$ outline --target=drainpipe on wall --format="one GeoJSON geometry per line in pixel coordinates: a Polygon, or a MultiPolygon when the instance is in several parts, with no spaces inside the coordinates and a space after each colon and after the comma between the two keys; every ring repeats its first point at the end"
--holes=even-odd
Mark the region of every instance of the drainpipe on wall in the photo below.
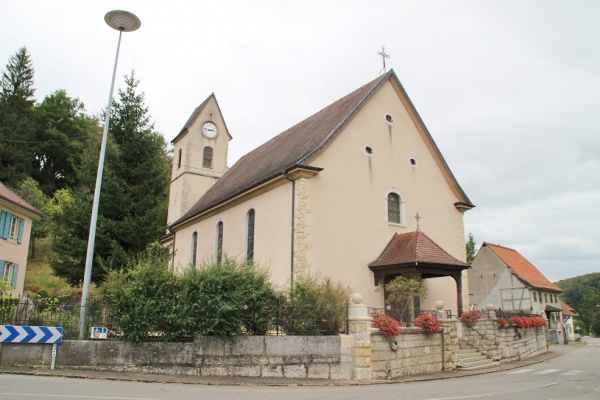
{"type": "Polygon", "coordinates": [[[291,213],[291,241],[290,264],[290,288],[293,288],[294,282],[294,250],[295,240],[294,242],[295,234],[295,180],[288,177],[288,171],[285,169],[284,174],[285,179],[286,179],[292,183],[292,190],[291,213]]]}
{"type": "Polygon", "coordinates": [[[176,240],[176,232],[173,232],[173,238],[172,257],[172,271],[174,274],[175,270],[175,258],[176,240]]]}

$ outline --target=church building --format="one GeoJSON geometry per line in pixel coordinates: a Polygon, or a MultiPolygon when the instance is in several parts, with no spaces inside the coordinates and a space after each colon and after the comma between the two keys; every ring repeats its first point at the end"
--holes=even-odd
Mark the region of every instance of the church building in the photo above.
{"type": "Polygon", "coordinates": [[[173,268],[181,271],[224,256],[252,259],[270,270],[272,282],[287,286],[300,274],[315,273],[340,281],[352,291],[362,293],[366,306],[384,308],[385,284],[398,275],[424,278],[429,288],[427,298],[421,300],[419,308],[433,310],[436,300],[442,300],[455,316],[468,301],[463,213],[474,207],[456,180],[393,70],[380,76],[276,136],[239,159],[231,168],[227,167],[228,142],[232,139],[214,93],[197,107],[173,141],[174,155],[168,219],[169,232],[161,241],[174,247],[173,268]]]}

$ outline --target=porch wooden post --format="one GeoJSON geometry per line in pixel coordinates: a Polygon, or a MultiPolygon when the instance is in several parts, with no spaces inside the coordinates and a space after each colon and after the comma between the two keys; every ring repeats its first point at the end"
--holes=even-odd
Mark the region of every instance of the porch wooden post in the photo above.
{"type": "Polygon", "coordinates": [[[456,282],[457,288],[457,305],[458,317],[460,317],[463,313],[463,306],[462,285],[462,279],[461,274],[457,275],[452,275],[452,276],[456,282]]]}

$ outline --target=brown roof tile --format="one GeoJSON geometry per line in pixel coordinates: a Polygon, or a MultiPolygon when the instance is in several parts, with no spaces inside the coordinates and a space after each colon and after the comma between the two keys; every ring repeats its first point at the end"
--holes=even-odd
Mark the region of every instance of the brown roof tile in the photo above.
{"type": "Polygon", "coordinates": [[[520,279],[534,288],[542,290],[546,290],[561,293],[562,289],[552,283],[531,263],[515,250],[505,247],[484,242],[482,246],[486,246],[496,254],[509,268],[513,270],[520,279]]]}
{"type": "Polygon", "coordinates": [[[577,317],[579,316],[577,312],[573,308],[562,301],[560,301],[561,307],[563,314],[563,316],[570,316],[577,317]]]}
{"type": "Polygon", "coordinates": [[[35,214],[39,216],[43,216],[43,213],[21,198],[1,182],[0,183],[0,197],[11,203],[35,214]]]}
{"type": "Polygon", "coordinates": [[[395,234],[382,253],[377,260],[368,265],[372,267],[421,263],[443,265],[461,266],[468,267],[468,264],[455,258],[448,253],[421,231],[417,231],[403,234],[395,234]]]}

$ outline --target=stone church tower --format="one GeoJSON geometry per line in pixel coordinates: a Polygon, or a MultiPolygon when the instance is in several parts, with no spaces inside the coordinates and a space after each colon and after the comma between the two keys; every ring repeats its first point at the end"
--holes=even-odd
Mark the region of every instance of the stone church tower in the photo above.
{"type": "Polygon", "coordinates": [[[228,143],[232,138],[229,133],[214,93],[201,103],[194,111],[180,132],[172,141],[173,147],[173,162],[172,177],[170,187],[168,217],[167,223],[170,224],[182,217],[227,170],[227,163],[228,143]]]}

